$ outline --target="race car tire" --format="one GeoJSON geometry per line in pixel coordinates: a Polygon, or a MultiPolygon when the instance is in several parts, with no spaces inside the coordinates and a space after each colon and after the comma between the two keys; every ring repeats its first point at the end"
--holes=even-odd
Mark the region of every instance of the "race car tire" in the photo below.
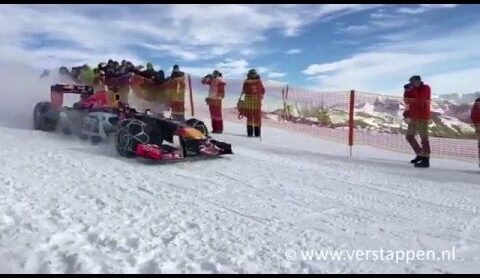
{"type": "Polygon", "coordinates": [[[137,145],[142,144],[146,144],[150,143],[150,137],[147,133],[147,124],[144,122],[137,119],[127,119],[120,122],[119,125],[115,140],[116,149],[120,156],[125,157],[134,157],[137,145]]]}
{"type": "Polygon", "coordinates": [[[65,108],[65,110],[59,112],[59,118],[58,123],[57,125],[64,135],[70,135],[73,133],[71,128],[69,119],[68,118],[68,108],[65,108]]]}
{"type": "Polygon", "coordinates": [[[35,130],[48,131],[54,131],[56,128],[57,123],[58,119],[56,118],[47,118],[45,114],[49,112],[52,113],[52,104],[49,102],[40,102],[35,105],[33,113],[33,122],[34,128],[35,130]]]}

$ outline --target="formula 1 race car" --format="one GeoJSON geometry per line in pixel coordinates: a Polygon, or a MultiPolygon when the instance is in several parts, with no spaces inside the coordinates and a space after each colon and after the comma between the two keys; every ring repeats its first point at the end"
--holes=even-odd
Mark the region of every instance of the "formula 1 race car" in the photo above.
{"type": "Polygon", "coordinates": [[[233,153],[231,145],[226,143],[215,140],[210,137],[204,124],[200,121],[196,119],[190,119],[185,122],[176,121],[152,115],[148,110],[144,113],[139,113],[134,109],[124,105],[120,112],[118,128],[115,141],[117,150],[120,155],[126,157],[140,157],[155,161],[180,160],[190,157],[210,157],[233,153]]]}
{"type": "Polygon", "coordinates": [[[51,101],[37,103],[34,109],[33,115],[34,119],[34,129],[46,131],[54,131],[59,127],[64,134],[74,134],[85,140],[90,139],[92,143],[97,143],[108,138],[109,134],[115,132],[118,121],[118,113],[116,109],[108,105],[107,96],[107,92],[93,92],[93,87],[80,85],[64,85],[56,84],[51,87],[51,101]],[[76,94],[80,95],[80,101],[75,103],[72,107],[63,106],[64,94],[76,94]]]}
{"type": "Polygon", "coordinates": [[[115,134],[115,141],[117,152],[124,157],[139,157],[155,161],[162,161],[181,160],[191,157],[212,157],[232,153],[231,145],[211,138],[206,127],[203,122],[193,118],[186,121],[177,121],[152,114],[148,109],[143,113],[138,112],[127,104],[120,103],[118,94],[113,94],[114,102],[109,101],[109,92],[101,91],[93,94],[93,87],[78,85],[51,85],[51,102],[41,102],[36,104],[33,115],[35,130],[54,131],[60,128],[64,134],[75,134],[84,139],[90,139],[92,143],[98,143],[102,141],[109,141],[110,135],[115,134]],[[80,101],[75,103],[72,107],[63,106],[63,94],[80,94],[80,101]]]}

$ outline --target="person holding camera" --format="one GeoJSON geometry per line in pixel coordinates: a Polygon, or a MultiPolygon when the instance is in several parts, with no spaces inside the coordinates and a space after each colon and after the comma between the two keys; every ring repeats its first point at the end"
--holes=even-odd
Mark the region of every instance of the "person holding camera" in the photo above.
{"type": "Polygon", "coordinates": [[[404,85],[405,93],[404,91],[405,107],[404,116],[408,124],[406,139],[414,151],[416,156],[411,162],[416,167],[425,168],[429,168],[430,149],[428,125],[431,118],[430,106],[431,94],[431,90],[429,86],[423,83],[420,76],[411,76],[409,84],[404,85]],[[421,147],[415,138],[418,133],[420,135],[421,143],[421,147]]]}
{"type": "Polygon", "coordinates": [[[225,94],[225,83],[220,72],[214,69],[213,74],[209,74],[205,76],[202,80],[202,84],[209,85],[209,94],[206,100],[207,105],[209,106],[209,110],[211,118],[212,128],[212,133],[222,133],[223,131],[222,103],[222,99],[224,98],[225,94]]]}

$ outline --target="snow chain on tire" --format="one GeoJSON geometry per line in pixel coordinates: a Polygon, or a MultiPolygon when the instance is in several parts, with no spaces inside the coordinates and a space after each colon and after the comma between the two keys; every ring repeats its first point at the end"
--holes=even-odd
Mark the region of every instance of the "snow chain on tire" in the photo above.
{"type": "Polygon", "coordinates": [[[149,143],[150,139],[148,135],[145,131],[147,124],[142,121],[135,119],[128,119],[119,124],[119,128],[117,132],[116,141],[116,148],[118,152],[121,156],[129,157],[133,157],[135,154],[136,145],[140,144],[145,144],[149,143]],[[136,131],[134,125],[138,125],[137,129],[136,131]]]}

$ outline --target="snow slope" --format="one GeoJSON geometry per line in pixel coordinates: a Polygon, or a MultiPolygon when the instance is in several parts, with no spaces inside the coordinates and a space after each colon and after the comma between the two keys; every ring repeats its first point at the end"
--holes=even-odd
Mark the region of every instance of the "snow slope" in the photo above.
{"type": "Polygon", "coordinates": [[[406,161],[412,157],[356,146],[353,159],[348,157],[346,146],[265,127],[262,140],[244,137],[244,126],[227,123],[225,134],[217,137],[233,144],[235,155],[222,159],[162,165],[146,165],[133,160],[119,158],[111,145],[92,146],[71,137],[3,126],[0,131],[0,273],[191,273],[301,273],[442,272],[467,273],[480,272],[480,189],[478,165],[446,160],[433,160],[431,169],[414,169],[406,161]],[[418,261],[407,263],[368,261],[331,261],[286,260],[285,251],[329,248],[356,249],[450,249],[454,246],[456,250],[456,261],[418,261]]]}

